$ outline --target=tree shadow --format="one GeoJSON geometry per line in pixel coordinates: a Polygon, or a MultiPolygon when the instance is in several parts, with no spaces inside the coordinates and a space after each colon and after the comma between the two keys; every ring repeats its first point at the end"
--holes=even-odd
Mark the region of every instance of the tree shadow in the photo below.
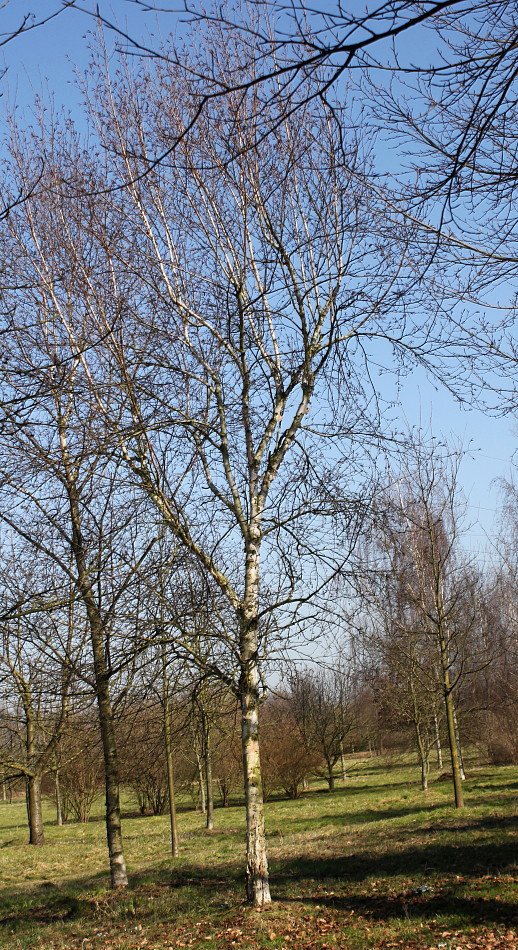
{"type": "MultiPolygon", "coordinates": [[[[314,828],[334,826],[339,825],[349,827],[366,824],[370,822],[384,821],[416,815],[422,816],[423,811],[432,814],[437,811],[444,811],[445,803],[437,803],[429,805],[423,801],[424,804],[394,805],[394,807],[380,808],[374,806],[360,811],[340,813],[332,812],[315,816],[303,816],[299,818],[289,819],[289,826],[301,825],[314,828]]],[[[398,833],[402,830],[398,828],[398,833]]]]}
{"type": "Polygon", "coordinates": [[[472,898],[447,894],[439,894],[426,898],[409,893],[392,897],[351,895],[350,897],[324,896],[320,894],[312,898],[304,897],[303,899],[286,896],[281,898],[283,903],[302,903],[321,907],[325,906],[344,913],[360,915],[372,921],[387,923],[394,919],[421,920],[432,920],[438,917],[453,917],[466,924],[474,926],[489,925],[516,925],[518,921],[518,909],[516,903],[487,898],[472,898]]]}
{"type": "Polygon", "coordinates": [[[71,894],[59,894],[46,895],[44,903],[36,901],[32,906],[24,905],[23,910],[19,908],[19,900],[11,899],[3,899],[0,903],[0,932],[3,927],[11,928],[22,925],[27,926],[37,924],[43,925],[80,917],[91,916],[91,910],[86,902],[71,894]]]}
{"type": "Polygon", "coordinates": [[[460,875],[465,878],[473,878],[483,875],[515,874],[518,868],[515,838],[499,844],[492,842],[472,843],[456,846],[452,844],[432,843],[418,847],[363,854],[351,854],[335,857],[302,856],[284,861],[275,874],[276,881],[283,887],[292,886],[294,881],[307,879],[320,881],[331,880],[358,884],[371,878],[386,879],[390,885],[390,878],[402,876],[406,878],[431,874],[460,875]]]}

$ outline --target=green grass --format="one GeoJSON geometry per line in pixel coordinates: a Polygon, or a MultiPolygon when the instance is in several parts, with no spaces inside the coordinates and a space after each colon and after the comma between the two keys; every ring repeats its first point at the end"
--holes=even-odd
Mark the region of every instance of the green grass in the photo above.
{"type": "MultiPolygon", "coordinates": [[[[416,785],[416,771],[379,758],[354,762],[347,784],[330,793],[317,783],[298,801],[275,800],[266,806],[273,909],[258,914],[243,902],[244,807],[216,810],[216,831],[206,833],[201,814],[180,809],[181,857],[175,861],[169,856],[168,817],[128,817],[123,824],[131,887],[121,895],[110,892],[101,801],[90,823],[55,826],[52,806],[45,806],[46,844],[40,848],[28,847],[24,803],[0,804],[0,947],[4,950],[80,950],[199,948],[277,948],[369,950],[382,947],[493,948],[518,946],[517,817],[518,767],[473,767],[465,784],[466,808],[455,813],[450,782],[434,781],[425,796],[416,785]]],[[[125,801],[126,812],[135,812],[135,802],[125,801]]]]}

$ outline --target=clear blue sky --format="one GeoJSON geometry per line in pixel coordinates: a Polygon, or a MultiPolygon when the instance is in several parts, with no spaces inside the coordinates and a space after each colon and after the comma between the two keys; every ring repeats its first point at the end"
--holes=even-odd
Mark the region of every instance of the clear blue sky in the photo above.
{"type": "MultiPolygon", "coordinates": [[[[458,406],[446,390],[432,386],[422,375],[414,374],[404,382],[401,394],[403,413],[410,425],[421,424],[439,437],[460,440],[468,452],[462,468],[462,484],[469,503],[469,517],[473,524],[468,541],[474,551],[486,545],[485,535],[494,533],[494,517],[499,501],[495,480],[501,477],[509,478],[512,471],[511,459],[515,450],[518,431],[511,417],[491,418],[475,410],[469,411],[458,406]]],[[[45,26],[17,38],[0,50],[7,70],[0,87],[6,104],[16,105],[22,110],[29,107],[36,93],[53,94],[56,105],[64,105],[78,118],[80,96],[74,85],[75,70],[83,71],[88,61],[87,34],[95,27],[90,17],[76,10],[68,10],[45,26]]],[[[100,5],[104,13],[137,38],[147,37],[158,32],[165,36],[170,30],[182,28],[175,15],[162,15],[159,23],[154,15],[137,9],[125,0],[113,0],[100,5]]],[[[2,14],[3,30],[16,29],[28,7],[36,9],[40,17],[60,8],[59,0],[12,0],[2,14]]],[[[83,7],[93,11],[96,3],[84,0],[83,7]]]]}

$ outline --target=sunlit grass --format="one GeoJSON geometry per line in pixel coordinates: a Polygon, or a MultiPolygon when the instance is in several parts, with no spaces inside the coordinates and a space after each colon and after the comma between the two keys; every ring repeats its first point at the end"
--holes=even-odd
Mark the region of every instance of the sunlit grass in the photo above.
{"type": "MultiPolygon", "coordinates": [[[[1,950],[76,948],[137,948],[202,947],[350,948],[451,946],[481,946],[489,933],[495,947],[512,947],[518,918],[516,798],[518,789],[518,767],[472,767],[465,785],[466,809],[454,812],[449,781],[433,781],[426,795],[418,789],[415,768],[378,758],[352,761],[347,782],[330,794],[317,781],[299,801],[273,800],[266,807],[274,905],[268,913],[258,914],[244,906],[242,885],[245,823],[242,804],[216,811],[216,831],[206,833],[203,816],[193,811],[187,800],[179,802],[181,856],[175,861],[170,856],[168,817],[127,817],[124,822],[125,845],[131,888],[118,895],[110,893],[101,800],[88,823],[56,827],[53,806],[47,802],[44,809],[46,844],[41,848],[29,848],[24,802],[0,805],[1,950]]],[[[125,813],[135,815],[135,802],[125,799],[125,813]]]]}

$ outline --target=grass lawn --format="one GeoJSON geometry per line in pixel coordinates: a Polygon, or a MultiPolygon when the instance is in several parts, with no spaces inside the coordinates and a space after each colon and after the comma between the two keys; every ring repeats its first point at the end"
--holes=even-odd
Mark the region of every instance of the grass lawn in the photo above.
{"type": "Polygon", "coordinates": [[[273,907],[259,914],[243,902],[244,807],[238,805],[216,811],[216,831],[206,833],[202,816],[180,806],[181,857],[169,858],[168,817],[130,817],[136,805],[127,800],[124,833],[131,887],[121,895],[110,892],[101,802],[89,824],[55,825],[52,805],[45,806],[46,844],[40,848],[29,848],[24,803],[0,804],[0,949],[83,950],[169,950],[173,948],[267,948],[309,950],[434,947],[448,950],[518,948],[518,767],[472,767],[465,785],[466,807],[457,813],[452,806],[451,782],[434,780],[426,796],[417,788],[417,770],[398,766],[386,758],[355,760],[346,783],[330,794],[317,782],[297,801],[277,800],[266,805],[273,907]]]}

